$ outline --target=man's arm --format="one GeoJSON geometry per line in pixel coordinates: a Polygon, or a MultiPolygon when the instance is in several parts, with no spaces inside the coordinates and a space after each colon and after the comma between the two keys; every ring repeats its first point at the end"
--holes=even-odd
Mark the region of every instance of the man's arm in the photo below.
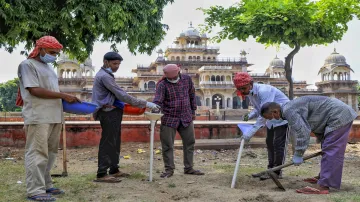
{"type": "Polygon", "coordinates": [[[195,89],[193,82],[191,78],[189,78],[190,82],[189,80],[190,84],[189,94],[190,102],[191,106],[192,114],[195,115],[195,111],[197,110],[196,98],[195,89]]]}
{"type": "Polygon", "coordinates": [[[249,120],[253,119],[259,116],[259,114],[257,110],[255,109],[254,109],[249,113],[248,118],[249,120]]]}
{"type": "Polygon", "coordinates": [[[29,90],[30,94],[37,97],[45,99],[63,99],[68,102],[70,103],[77,102],[81,102],[81,100],[80,100],[75,96],[67,94],[64,93],[51,91],[44,88],[36,87],[28,87],[27,90],[29,90]]]}
{"type": "MultiPolygon", "coordinates": [[[[307,117],[303,117],[297,110],[293,111],[289,112],[286,112],[284,115],[287,120],[288,121],[291,132],[292,135],[296,138],[296,142],[295,151],[294,155],[302,157],[309,144],[310,140],[311,129],[307,121],[307,117]]],[[[291,110],[286,110],[289,111],[291,110]]]]}
{"type": "Polygon", "coordinates": [[[146,107],[146,105],[147,101],[140,99],[138,99],[130,95],[122,89],[117,85],[114,78],[110,76],[108,77],[103,77],[102,80],[103,83],[106,88],[114,94],[117,99],[123,102],[130,104],[130,105],[142,108],[146,107]]]}

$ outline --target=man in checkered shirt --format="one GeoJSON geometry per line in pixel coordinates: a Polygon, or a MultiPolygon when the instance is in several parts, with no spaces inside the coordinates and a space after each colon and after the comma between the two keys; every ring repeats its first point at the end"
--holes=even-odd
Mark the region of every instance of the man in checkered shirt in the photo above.
{"type": "Polygon", "coordinates": [[[309,194],[328,194],[331,187],[339,190],[341,183],[344,155],[349,135],[353,120],[357,117],[357,113],[349,106],[338,99],[322,96],[303,96],[282,105],[272,102],[265,103],[261,109],[261,114],[264,118],[268,119],[287,120],[292,133],[296,138],[295,152],[293,158],[294,165],[300,165],[303,161],[303,155],[309,144],[310,137],[310,133],[313,132],[321,143],[322,151],[321,167],[318,179],[314,183],[318,184],[314,187],[307,187],[296,190],[298,193],[309,194]]]}
{"type": "Polygon", "coordinates": [[[180,67],[174,64],[169,64],[164,67],[164,76],[157,84],[155,97],[153,102],[161,107],[163,115],[161,119],[160,137],[162,146],[162,153],[165,166],[165,172],[162,173],[160,177],[164,178],[168,178],[172,176],[175,168],[174,159],[174,143],[176,132],[178,130],[183,142],[184,167],[184,174],[200,175],[204,175],[204,173],[198,170],[193,169],[193,160],[195,140],[193,120],[195,120],[195,112],[197,108],[195,98],[195,89],[191,77],[185,74],[180,74],[180,67]]]}

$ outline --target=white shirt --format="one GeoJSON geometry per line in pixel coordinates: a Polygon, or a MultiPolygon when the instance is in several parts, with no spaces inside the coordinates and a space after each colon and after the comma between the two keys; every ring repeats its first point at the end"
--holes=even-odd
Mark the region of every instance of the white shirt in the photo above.
{"type": "Polygon", "coordinates": [[[31,95],[29,91],[25,88],[38,87],[43,88],[52,91],[56,92],[60,92],[58,82],[58,78],[53,68],[46,64],[38,61],[34,59],[27,59],[20,64],[18,68],[18,76],[20,80],[20,89],[22,98],[24,102],[24,105],[22,110],[22,114],[24,118],[24,125],[34,124],[57,123],[62,123],[63,119],[63,112],[62,103],[61,99],[47,99],[41,98],[31,95]]]}
{"type": "Polygon", "coordinates": [[[270,85],[254,83],[249,95],[247,95],[247,96],[254,107],[254,109],[250,112],[249,117],[249,119],[257,118],[256,122],[254,125],[253,129],[248,132],[253,134],[250,135],[254,135],[258,129],[259,129],[265,125],[270,129],[273,127],[277,127],[289,123],[285,120],[279,123],[272,123],[271,119],[267,121],[261,116],[260,112],[262,105],[268,102],[275,102],[281,105],[285,104],[285,103],[289,102],[289,100],[287,96],[277,88],[270,85]]]}

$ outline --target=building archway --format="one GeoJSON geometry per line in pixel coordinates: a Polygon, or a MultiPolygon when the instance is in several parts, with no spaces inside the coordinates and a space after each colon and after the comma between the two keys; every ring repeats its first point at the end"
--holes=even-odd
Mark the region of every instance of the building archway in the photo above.
{"type": "Polygon", "coordinates": [[[155,90],[156,86],[156,85],[154,81],[149,81],[148,84],[148,89],[151,90],[155,90]]]}
{"type": "Polygon", "coordinates": [[[216,79],[214,75],[211,76],[211,81],[216,81],[216,79]]]}
{"type": "Polygon", "coordinates": [[[202,106],[201,101],[201,97],[200,96],[196,96],[196,105],[198,106],[202,106]]]}
{"type": "Polygon", "coordinates": [[[248,109],[249,108],[249,104],[250,102],[248,97],[246,96],[244,100],[242,102],[242,108],[244,109],[248,109]]]}
{"type": "Polygon", "coordinates": [[[205,76],[205,81],[210,81],[210,76],[208,75],[205,76]]]}
{"type": "Polygon", "coordinates": [[[219,109],[223,109],[224,96],[220,94],[214,94],[212,97],[212,109],[216,109],[216,103],[219,102],[219,109]],[[216,100],[219,99],[221,100],[216,100]]]}
{"type": "Polygon", "coordinates": [[[233,109],[241,109],[242,103],[241,104],[241,100],[238,96],[234,96],[236,97],[233,97],[233,109]]]}

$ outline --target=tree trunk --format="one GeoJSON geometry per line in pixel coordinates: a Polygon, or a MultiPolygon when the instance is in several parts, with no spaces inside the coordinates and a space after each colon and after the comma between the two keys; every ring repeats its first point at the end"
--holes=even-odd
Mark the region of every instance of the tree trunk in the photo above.
{"type": "Polygon", "coordinates": [[[292,100],[294,96],[293,92],[293,88],[292,71],[292,62],[295,55],[300,49],[300,45],[296,44],[294,49],[285,57],[285,66],[286,78],[289,84],[289,99],[292,100]]]}

